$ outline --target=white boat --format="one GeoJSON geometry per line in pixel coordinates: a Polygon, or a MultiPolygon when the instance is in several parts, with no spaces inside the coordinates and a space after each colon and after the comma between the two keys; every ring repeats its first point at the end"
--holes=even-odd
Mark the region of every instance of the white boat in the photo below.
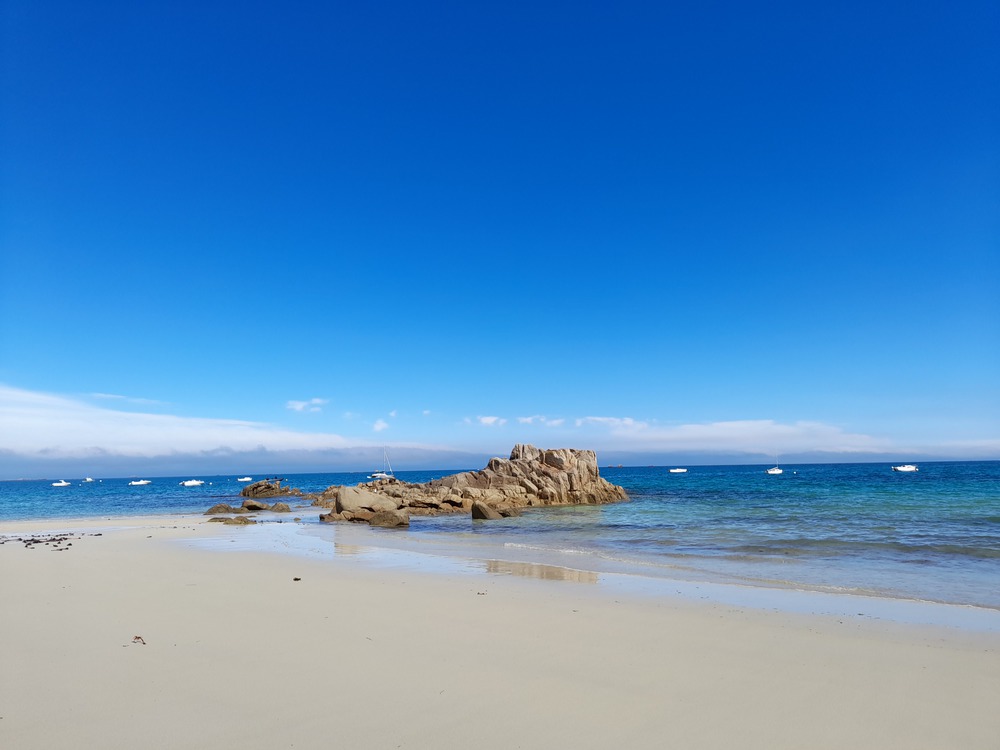
{"type": "Polygon", "coordinates": [[[367,478],[375,480],[382,479],[393,479],[394,477],[393,471],[387,455],[387,451],[384,447],[383,452],[383,466],[381,470],[372,472],[367,478]]]}
{"type": "Polygon", "coordinates": [[[83,479],[84,484],[85,483],[89,483],[94,481],[93,478],[89,477],[87,477],[83,479]]]}
{"type": "Polygon", "coordinates": [[[143,480],[134,480],[129,482],[129,486],[142,486],[150,484],[152,480],[141,479],[143,480]]]}
{"type": "Polygon", "coordinates": [[[191,487],[200,486],[204,484],[203,480],[192,479],[188,480],[182,481],[179,485],[187,487],[191,487]]]}
{"type": "Polygon", "coordinates": [[[774,467],[767,469],[765,473],[772,475],[779,475],[783,474],[783,470],[779,467],[778,462],[778,458],[776,454],[775,459],[775,463],[774,467]]]}
{"type": "Polygon", "coordinates": [[[687,468],[670,468],[668,473],[685,473],[688,471],[687,468]]]}
{"type": "Polygon", "coordinates": [[[60,487],[69,486],[70,484],[71,483],[65,480],[59,480],[61,481],[51,483],[53,487],[60,487]]]}
{"type": "Polygon", "coordinates": [[[899,472],[916,472],[920,469],[915,465],[909,464],[902,464],[904,465],[892,466],[892,470],[899,472]]]}
{"type": "Polygon", "coordinates": [[[252,481],[252,477],[246,476],[245,477],[241,477],[237,479],[237,481],[242,482],[250,482],[252,481]]]}

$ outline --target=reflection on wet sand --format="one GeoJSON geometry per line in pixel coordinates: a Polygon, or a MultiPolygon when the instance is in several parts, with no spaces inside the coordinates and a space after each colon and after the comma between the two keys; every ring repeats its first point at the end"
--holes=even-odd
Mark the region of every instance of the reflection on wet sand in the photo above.
{"type": "Polygon", "coordinates": [[[333,555],[340,557],[363,558],[364,562],[387,566],[455,573],[485,573],[501,575],[511,575],[534,579],[595,584],[600,582],[599,573],[554,565],[493,559],[479,559],[432,552],[428,550],[414,551],[332,541],[333,555]]]}
{"type": "Polygon", "coordinates": [[[543,564],[515,562],[500,560],[485,560],[484,562],[486,571],[490,573],[513,575],[548,580],[572,581],[573,582],[595,584],[599,582],[599,577],[597,573],[590,571],[577,570],[563,567],[543,564]]]}
{"type": "Polygon", "coordinates": [[[358,556],[370,551],[370,549],[362,546],[345,544],[336,542],[334,542],[334,551],[335,555],[339,555],[358,556]]]}

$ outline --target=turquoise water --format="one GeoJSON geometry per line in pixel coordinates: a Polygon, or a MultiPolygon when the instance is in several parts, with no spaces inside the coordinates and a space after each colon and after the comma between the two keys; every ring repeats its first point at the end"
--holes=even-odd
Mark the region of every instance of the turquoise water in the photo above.
{"type": "MultiPolygon", "coordinates": [[[[518,518],[486,523],[459,516],[415,518],[408,532],[373,530],[372,539],[378,545],[440,554],[558,565],[581,570],[634,573],[651,576],[853,593],[1000,608],[1000,462],[941,462],[921,464],[917,474],[893,473],[887,464],[788,465],[781,476],[766,475],[763,466],[690,467],[687,474],[670,474],[665,467],[605,468],[601,475],[627,489],[631,502],[607,506],[536,509],[518,518]]],[[[198,477],[207,483],[194,489],[180,486],[181,477],[153,479],[146,487],[130,487],[127,479],[105,479],[85,484],[76,478],[69,487],[52,487],[50,482],[0,482],[0,520],[200,512],[216,502],[234,501],[243,485],[231,477],[198,477]]],[[[307,492],[365,480],[364,474],[305,474],[286,476],[286,482],[307,492]]],[[[309,517],[305,534],[332,538],[336,530],[309,517]]],[[[452,472],[397,472],[401,479],[420,482],[452,472]]]]}

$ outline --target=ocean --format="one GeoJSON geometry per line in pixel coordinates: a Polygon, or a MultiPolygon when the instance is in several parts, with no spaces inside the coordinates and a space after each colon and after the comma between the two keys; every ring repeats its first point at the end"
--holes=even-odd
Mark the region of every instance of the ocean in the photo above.
{"type": "MultiPolygon", "coordinates": [[[[477,523],[465,515],[412,518],[409,530],[358,529],[339,524],[319,524],[315,509],[297,508],[301,523],[283,526],[304,541],[303,547],[353,541],[380,548],[443,558],[488,560],[496,572],[510,571],[513,564],[576,571],[582,575],[625,574],[662,579],[792,589],[966,605],[1000,610],[1000,462],[923,462],[916,473],[893,472],[887,463],[786,465],[782,475],[767,475],[764,466],[690,466],[686,474],[670,474],[666,467],[602,467],[601,475],[626,489],[631,499],[623,504],[533,509],[516,518],[477,523]]],[[[148,486],[131,486],[128,479],[96,478],[92,483],[74,479],[65,487],[52,487],[52,481],[0,481],[0,535],[4,520],[102,518],[118,516],[202,513],[215,502],[237,502],[242,484],[233,476],[202,476],[201,487],[184,487],[179,482],[194,477],[151,477],[148,486]]],[[[332,485],[365,482],[363,473],[287,474],[285,483],[309,493],[332,485]]],[[[454,472],[395,472],[400,479],[417,483],[454,472]]],[[[247,541],[260,538],[252,532],[245,535],[247,541]]]]}

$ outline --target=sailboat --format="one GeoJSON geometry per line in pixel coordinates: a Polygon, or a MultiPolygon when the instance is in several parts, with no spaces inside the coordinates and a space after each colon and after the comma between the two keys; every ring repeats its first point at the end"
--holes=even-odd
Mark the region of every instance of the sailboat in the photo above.
{"type": "Polygon", "coordinates": [[[394,477],[393,471],[387,455],[387,450],[383,447],[383,468],[379,471],[375,471],[367,477],[374,480],[381,479],[393,479],[394,477]]]}
{"type": "Polygon", "coordinates": [[[775,458],[775,466],[766,470],[766,473],[772,475],[779,475],[783,473],[783,470],[778,466],[777,455],[775,458]]]}

